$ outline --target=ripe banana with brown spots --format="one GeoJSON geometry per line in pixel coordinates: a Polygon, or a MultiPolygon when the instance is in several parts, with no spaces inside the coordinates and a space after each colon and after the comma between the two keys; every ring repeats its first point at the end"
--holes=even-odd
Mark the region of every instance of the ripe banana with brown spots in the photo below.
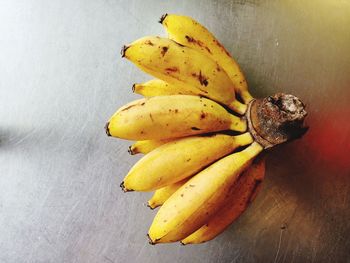
{"type": "Polygon", "coordinates": [[[134,84],[133,91],[145,97],[127,104],[116,111],[104,128],[109,136],[136,141],[129,149],[130,154],[146,153],[130,170],[120,186],[125,191],[156,191],[147,204],[152,208],[162,205],[149,230],[148,236],[151,244],[180,241],[184,244],[196,244],[210,240],[219,234],[244,211],[257,194],[264,176],[264,160],[248,168],[261,151],[301,137],[307,130],[304,121],[307,113],[301,100],[293,95],[280,93],[261,99],[253,99],[249,92],[245,78],[239,66],[217,39],[203,26],[191,18],[178,15],[164,15],[160,21],[167,31],[169,38],[153,37],[145,37],[137,40],[122,49],[122,55],[142,70],[156,78],[144,83],[134,84]]]}
{"type": "Polygon", "coordinates": [[[165,139],[181,137],[192,135],[225,130],[231,130],[245,132],[247,127],[245,120],[229,113],[219,104],[211,100],[197,96],[185,95],[174,95],[170,96],[158,96],[136,100],[122,107],[114,114],[106,125],[106,133],[111,136],[132,140],[165,139]]]}
{"type": "Polygon", "coordinates": [[[151,191],[175,183],[184,179],[197,173],[205,167],[224,156],[233,152],[236,148],[250,144],[254,141],[249,133],[245,133],[241,135],[234,136],[223,134],[217,134],[209,136],[193,136],[169,142],[157,148],[146,155],[135,164],[124,179],[121,185],[124,191],[151,191]]]}
{"type": "Polygon", "coordinates": [[[124,47],[122,51],[122,56],[128,59],[145,72],[174,85],[178,86],[179,89],[183,89],[184,94],[194,94],[204,96],[223,104],[240,114],[244,114],[247,108],[245,104],[240,103],[235,97],[235,90],[234,85],[231,80],[222,67],[208,56],[198,51],[180,44],[172,40],[165,38],[149,36],[137,40],[129,45],[124,47]]]}
{"type": "Polygon", "coordinates": [[[196,244],[208,241],[214,238],[224,231],[225,229],[243,213],[254,199],[261,188],[261,184],[265,173],[265,160],[262,159],[252,164],[240,177],[237,182],[233,187],[226,202],[225,206],[221,209],[200,228],[196,231],[181,241],[182,244],[196,244]]]}
{"type": "Polygon", "coordinates": [[[162,206],[156,215],[150,228],[148,234],[151,244],[180,241],[185,238],[205,224],[211,216],[212,216],[226,204],[227,197],[240,174],[250,165],[252,161],[264,148],[255,142],[243,150],[227,156],[221,159],[195,175],[172,195],[162,206]]]}
{"type": "Polygon", "coordinates": [[[164,26],[169,38],[185,46],[190,47],[203,53],[208,56],[220,65],[227,73],[234,85],[236,92],[241,96],[245,103],[249,103],[253,98],[248,91],[247,83],[243,74],[239,66],[224,47],[209,30],[193,19],[189,17],[180,15],[170,14],[164,14],[159,22],[164,26]]]}

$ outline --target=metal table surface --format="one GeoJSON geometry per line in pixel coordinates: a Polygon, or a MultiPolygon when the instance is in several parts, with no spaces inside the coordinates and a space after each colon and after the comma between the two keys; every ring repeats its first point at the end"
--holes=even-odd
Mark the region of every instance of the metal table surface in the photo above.
{"type": "Polygon", "coordinates": [[[130,1],[105,0],[51,1],[37,0],[17,1],[5,0],[0,3],[0,242],[0,262],[350,262],[350,159],[350,105],[350,2],[345,0],[249,1],[240,0],[226,1],[130,1]],[[245,214],[224,233],[214,240],[202,245],[184,247],[176,244],[150,246],[145,235],[155,213],[144,206],[151,193],[123,193],[118,186],[130,167],[139,157],[129,156],[127,152],[128,142],[106,137],[102,126],[118,107],[139,97],[131,92],[132,84],[149,78],[129,62],[120,58],[119,51],[122,45],[145,35],[164,35],[161,25],[157,23],[158,18],[165,12],[190,15],[209,28],[222,42],[238,61],[245,73],[254,96],[265,96],[281,91],[297,95],[307,104],[309,131],[304,138],[271,151],[267,160],[267,171],[263,190],[245,214]]]}

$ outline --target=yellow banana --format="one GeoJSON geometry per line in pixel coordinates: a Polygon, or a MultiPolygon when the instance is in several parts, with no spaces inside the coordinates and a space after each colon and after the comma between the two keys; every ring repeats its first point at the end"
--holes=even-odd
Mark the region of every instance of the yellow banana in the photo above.
{"type": "Polygon", "coordinates": [[[240,177],[237,183],[233,187],[224,207],[217,212],[214,216],[210,218],[208,222],[196,231],[181,241],[182,244],[196,244],[205,242],[211,240],[221,233],[236,219],[243,213],[256,196],[256,195],[260,188],[265,172],[265,160],[261,159],[256,163],[249,167],[240,177]]]}
{"type": "Polygon", "coordinates": [[[183,89],[185,94],[193,94],[205,96],[226,105],[237,113],[244,114],[248,106],[236,100],[234,85],[229,77],[221,66],[206,55],[191,48],[181,45],[170,39],[157,37],[148,36],[135,41],[128,46],[123,48],[122,55],[132,62],[142,70],[158,78],[174,85],[178,85],[178,89],[183,89]]]}
{"type": "Polygon", "coordinates": [[[153,79],[143,83],[135,83],[133,86],[133,92],[144,96],[145,97],[161,96],[166,95],[196,95],[199,93],[197,92],[190,92],[188,88],[184,88],[185,84],[180,83],[181,86],[176,85],[172,84],[169,83],[159,79],[153,79]]]}
{"type": "Polygon", "coordinates": [[[157,207],[162,205],[170,196],[186,182],[190,179],[187,178],[185,179],[180,181],[173,184],[168,185],[157,190],[155,192],[151,199],[148,201],[148,205],[151,209],[155,209],[157,207]]]}
{"type": "Polygon", "coordinates": [[[134,101],[120,108],[111,118],[106,126],[106,131],[108,135],[125,139],[134,140],[161,139],[168,139],[229,129],[237,131],[244,131],[247,129],[245,120],[239,118],[227,112],[222,106],[211,100],[197,96],[185,95],[173,95],[171,96],[157,96],[134,101]]]}
{"type": "Polygon", "coordinates": [[[139,153],[146,154],[150,152],[156,148],[168,142],[173,141],[173,139],[165,139],[163,140],[147,140],[137,141],[129,147],[129,148],[128,152],[132,155],[138,154],[139,153]]]}
{"type": "Polygon", "coordinates": [[[162,206],[155,217],[148,234],[151,243],[157,243],[172,242],[181,240],[198,229],[207,222],[209,218],[217,212],[226,203],[226,198],[239,175],[242,172],[249,166],[251,162],[264,148],[255,142],[244,150],[227,156],[216,162],[193,177],[173,194],[162,206]]]}
{"type": "Polygon", "coordinates": [[[246,80],[239,66],[219,41],[215,37],[211,32],[199,23],[191,18],[190,17],[172,14],[166,14],[161,18],[161,22],[168,34],[169,38],[185,46],[187,46],[202,52],[218,63],[227,73],[234,85],[236,92],[239,93],[245,103],[247,103],[253,99],[251,95],[249,94],[246,80]]]}
{"type": "Polygon", "coordinates": [[[307,129],[303,123],[307,113],[303,104],[298,98],[292,95],[281,93],[261,99],[253,99],[249,92],[246,80],[239,66],[213,34],[190,17],[165,14],[160,21],[168,33],[169,38],[147,36],[137,40],[122,48],[122,55],[143,71],[155,77],[153,80],[133,85],[133,91],[145,97],[128,103],[116,111],[105,126],[106,132],[109,136],[136,141],[129,149],[130,154],[146,153],[130,170],[120,185],[124,191],[155,191],[148,204],[151,209],[161,206],[150,227],[148,234],[151,244],[180,241],[184,244],[196,244],[210,240],[218,235],[245,211],[257,194],[261,187],[265,169],[264,160],[257,162],[259,153],[265,149],[301,137],[307,129]]]}
{"type": "Polygon", "coordinates": [[[126,191],[151,191],[179,181],[188,177],[198,172],[204,167],[226,155],[234,151],[237,147],[246,145],[252,143],[253,140],[249,132],[242,135],[234,136],[222,134],[218,134],[210,136],[193,136],[173,141],[161,146],[143,157],[134,165],[125,178],[121,186],[126,191]]]}

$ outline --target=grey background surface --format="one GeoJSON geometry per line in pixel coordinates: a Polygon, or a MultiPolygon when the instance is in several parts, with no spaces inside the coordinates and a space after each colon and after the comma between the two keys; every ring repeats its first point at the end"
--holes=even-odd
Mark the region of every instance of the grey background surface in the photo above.
{"type": "Polygon", "coordinates": [[[345,0],[277,1],[170,1],[56,0],[48,1],[40,0],[14,1],[1,0],[0,5],[0,262],[287,262],[349,262],[350,254],[350,159],[350,105],[350,2],[345,0]],[[121,46],[145,35],[164,35],[161,25],[157,23],[158,18],[165,12],[190,15],[209,28],[236,58],[246,75],[252,93],[256,96],[266,96],[280,91],[295,94],[304,100],[308,106],[310,130],[304,138],[274,150],[269,154],[263,190],[248,211],[222,235],[207,244],[183,247],[177,244],[149,246],[145,235],[155,213],[144,205],[151,193],[122,193],[118,186],[126,172],[139,157],[128,156],[127,148],[130,143],[105,136],[103,126],[117,108],[139,97],[131,92],[132,83],[150,79],[129,62],[120,58],[119,51],[121,46]]]}

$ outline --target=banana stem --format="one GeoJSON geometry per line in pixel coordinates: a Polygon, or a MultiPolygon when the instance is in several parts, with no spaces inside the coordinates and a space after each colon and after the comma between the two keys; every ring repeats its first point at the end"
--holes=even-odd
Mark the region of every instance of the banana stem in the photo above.
{"type": "Polygon", "coordinates": [[[248,90],[241,90],[240,92],[239,90],[239,95],[240,95],[245,104],[248,104],[251,100],[252,102],[253,98],[251,94],[250,94],[248,90]]]}
{"type": "Polygon", "coordinates": [[[240,118],[231,114],[231,125],[230,129],[234,131],[244,132],[247,131],[247,123],[245,119],[244,118],[240,118]]]}
{"type": "Polygon", "coordinates": [[[237,100],[235,100],[229,105],[227,106],[235,112],[239,114],[244,115],[247,109],[247,105],[246,105],[242,103],[237,100]]]}
{"type": "Polygon", "coordinates": [[[253,138],[249,132],[244,133],[239,135],[234,136],[234,140],[236,144],[237,143],[240,146],[244,146],[252,143],[254,139],[253,138]]]}
{"type": "Polygon", "coordinates": [[[292,95],[279,93],[263,99],[254,99],[249,103],[246,115],[248,122],[248,129],[256,141],[260,143],[265,149],[299,138],[305,134],[308,129],[309,128],[303,124],[307,114],[305,110],[305,106],[300,99],[292,95]]]}

